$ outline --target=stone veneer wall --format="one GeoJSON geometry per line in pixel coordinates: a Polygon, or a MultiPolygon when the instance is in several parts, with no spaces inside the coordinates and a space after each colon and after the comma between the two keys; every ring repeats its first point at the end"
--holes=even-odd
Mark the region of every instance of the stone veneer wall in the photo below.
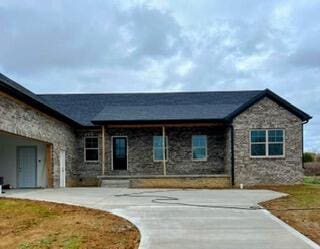
{"type": "Polygon", "coordinates": [[[96,185],[98,184],[97,180],[97,176],[102,175],[102,128],[93,128],[91,129],[81,129],[77,130],[77,162],[76,173],[74,176],[74,185],[86,185],[84,186],[92,185],[96,185]],[[99,153],[98,158],[99,156],[98,162],[85,162],[84,157],[84,149],[85,137],[98,137],[99,153]]]}
{"type": "Polygon", "coordinates": [[[248,184],[292,184],[301,183],[303,180],[302,155],[302,121],[297,117],[270,99],[266,97],[236,117],[233,122],[234,130],[234,146],[235,168],[235,181],[237,185],[241,183],[248,184]],[[283,128],[285,131],[285,158],[250,158],[250,130],[256,128],[283,128]]]}
{"type": "MultiPolygon", "coordinates": [[[[168,151],[167,175],[187,175],[216,174],[225,172],[225,140],[226,132],[225,128],[219,127],[214,127],[210,128],[166,128],[166,134],[168,137],[168,151]],[[191,141],[192,135],[208,135],[208,160],[204,162],[198,162],[192,161],[192,143],[191,141]]],[[[106,175],[163,175],[163,166],[162,162],[153,162],[153,135],[162,135],[162,128],[141,128],[119,129],[112,128],[107,130],[106,143],[106,175]],[[111,167],[111,136],[128,136],[128,171],[113,171],[111,167]]]]}
{"type": "Polygon", "coordinates": [[[224,150],[225,156],[225,173],[229,174],[231,176],[232,165],[231,158],[231,153],[232,149],[231,142],[231,127],[227,127],[226,130],[225,137],[226,141],[225,152],[224,150]]]}
{"type": "Polygon", "coordinates": [[[0,93],[0,131],[4,131],[9,133],[18,135],[33,139],[39,140],[53,145],[53,181],[54,187],[59,187],[59,174],[60,176],[59,158],[60,150],[66,150],[66,172],[67,178],[73,175],[75,170],[76,156],[75,145],[76,141],[75,134],[72,128],[68,125],[43,113],[16,99],[1,92],[0,93]]]}

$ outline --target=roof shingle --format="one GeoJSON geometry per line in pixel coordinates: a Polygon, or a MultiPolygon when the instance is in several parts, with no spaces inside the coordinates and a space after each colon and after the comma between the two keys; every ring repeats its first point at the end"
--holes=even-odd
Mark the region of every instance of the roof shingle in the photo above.
{"type": "Polygon", "coordinates": [[[178,120],[211,120],[222,119],[234,111],[248,101],[263,91],[230,91],[228,92],[190,92],[168,93],[137,93],[115,94],[60,94],[38,95],[44,100],[61,112],[71,117],[78,122],[85,126],[90,126],[94,124],[92,122],[139,121],[155,121],[178,120]]]}

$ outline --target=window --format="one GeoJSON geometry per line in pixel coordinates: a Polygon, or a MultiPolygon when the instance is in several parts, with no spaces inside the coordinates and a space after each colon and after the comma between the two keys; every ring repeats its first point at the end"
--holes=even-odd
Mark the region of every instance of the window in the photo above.
{"type": "Polygon", "coordinates": [[[196,136],[192,136],[192,159],[195,161],[206,161],[207,159],[207,136],[203,135],[194,135],[196,136]]]}
{"type": "Polygon", "coordinates": [[[254,157],[271,157],[284,156],[284,130],[282,129],[271,129],[269,130],[252,130],[251,133],[250,137],[251,147],[251,156],[254,157]]]}
{"type": "Polygon", "coordinates": [[[85,140],[85,150],[84,148],[85,156],[85,162],[97,162],[98,160],[99,149],[98,144],[98,137],[86,137],[85,140]]]}
{"type": "Polygon", "coordinates": [[[284,139],[283,134],[283,130],[269,130],[268,133],[268,155],[271,156],[282,156],[284,153],[283,149],[284,139]]]}
{"type": "MultiPolygon", "coordinates": [[[[153,139],[153,160],[156,161],[163,161],[163,136],[154,136],[153,139]]],[[[168,139],[166,135],[165,140],[165,160],[168,160],[168,139]]]]}

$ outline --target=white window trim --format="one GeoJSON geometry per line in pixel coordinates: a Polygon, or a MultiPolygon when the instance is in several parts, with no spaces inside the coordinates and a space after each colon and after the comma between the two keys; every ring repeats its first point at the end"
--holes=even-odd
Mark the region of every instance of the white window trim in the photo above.
{"type": "Polygon", "coordinates": [[[84,138],[84,162],[87,163],[98,163],[100,158],[99,153],[99,137],[97,136],[87,136],[85,137],[84,138]],[[96,160],[86,160],[86,156],[87,150],[98,150],[98,159],[96,160]],[[98,147],[96,148],[86,148],[86,139],[89,138],[94,138],[98,139],[98,147]]]}
{"type": "Polygon", "coordinates": [[[119,138],[123,137],[126,138],[127,147],[126,150],[127,161],[126,170],[122,170],[124,171],[128,171],[128,163],[129,159],[128,155],[129,149],[129,145],[128,136],[124,136],[118,135],[116,136],[111,136],[111,170],[114,171],[120,171],[118,170],[114,170],[113,163],[113,139],[115,138],[119,138]]]}
{"type": "Polygon", "coordinates": [[[260,129],[251,129],[249,132],[249,139],[250,143],[249,144],[249,148],[250,158],[285,158],[285,153],[286,155],[285,148],[286,147],[285,144],[286,136],[285,129],[283,128],[262,128],[260,129]],[[278,144],[282,142],[269,142],[269,137],[268,132],[271,130],[282,130],[283,132],[283,143],[282,141],[283,147],[283,154],[281,155],[269,155],[269,144],[278,144]],[[251,150],[252,144],[266,144],[266,155],[264,155],[256,156],[252,155],[251,150]],[[266,142],[254,142],[252,143],[251,138],[251,132],[254,131],[266,131],[266,142]]]}
{"type": "Polygon", "coordinates": [[[206,162],[208,159],[208,136],[206,135],[192,135],[191,140],[191,146],[192,150],[191,151],[191,155],[192,161],[197,162],[206,162]],[[205,157],[201,159],[194,159],[193,156],[193,149],[196,148],[204,148],[201,146],[202,147],[197,146],[193,146],[193,137],[195,136],[202,136],[206,138],[205,154],[205,157]]]}
{"type": "MultiPolygon", "coordinates": [[[[155,148],[153,143],[154,141],[154,137],[158,136],[161,137],[163,136],[161,135],[154,135],[152,138],[152,142],[153,158],[153,162],[163,162],[163,160],[156,160],[155,157],[155,148]]],[[[166,137],[166,149],[165,147],[167,156],[168,157],[164,160],[167,162],[168,162],[169,156],[169,147],[168,136],[164,136],[166,137]]]]}

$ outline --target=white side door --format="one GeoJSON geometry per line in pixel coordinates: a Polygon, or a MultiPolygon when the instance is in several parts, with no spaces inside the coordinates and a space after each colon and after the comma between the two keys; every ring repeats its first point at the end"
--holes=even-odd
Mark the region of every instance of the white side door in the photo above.
{"type": "Polygon", "coordinates": [[[26,147],[28,146],[18,147],[17,150],[17,186],[20,188],[32,188],[36,187],[37,167],[37,148],[34,146],[26,147]]]}
{"type": "Polygon", "coordinates": [[[66,164],[65,166],[66,162],[66,152],[63,150],[61,150],[60,153],[60,187],[65,187],[66,185],[66,174],[65,170],[66,164]]]}

